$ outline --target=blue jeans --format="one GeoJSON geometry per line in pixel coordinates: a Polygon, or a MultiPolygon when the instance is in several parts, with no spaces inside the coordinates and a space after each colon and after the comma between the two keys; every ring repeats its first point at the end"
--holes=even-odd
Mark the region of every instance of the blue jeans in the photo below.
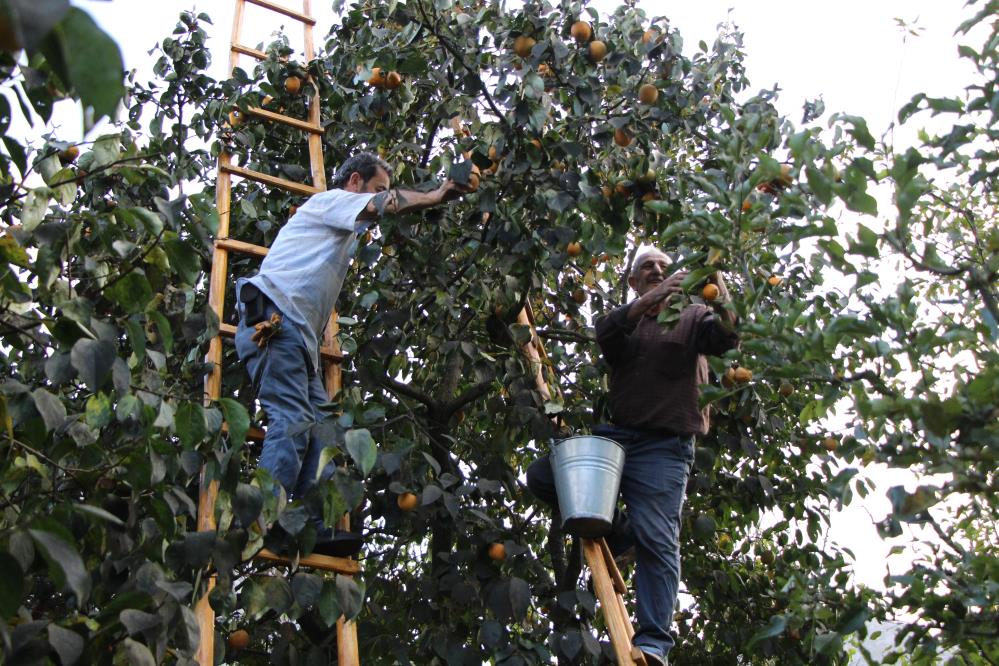
{"type": "MultiPolygon", "coordinates": [[[[675,642],[669,631],[679,587],[680,569],[679,539],[681,514],[687,480],[693,459],[693,437],[664,436],[619,426],[606,425],[595,427],[593,434],[615,440],[625,448],[626,452],[621,488],[636,546],[636,570],[635,577],[638,627],[632,643],[646,651],[666,657],[675,642]]],[[[528,487],[536,497],[554,506],[557,502],[554,479],[549,460],[547,455],[532,464],[527,471],[528,487]]]]}
{"type": "MultiPolygon", "coordinates": [[[[282,319],[279,332],[261,349],[251,339],[255,328],[246,326],[242,315],[235,336],[237,353],[252,379],[259,378],[259,384],[254,385],[261,406],[267,415],[268,422],[259,467],[267,469],[291,498],[301,498],[315,485],[321,449],[336,442],[319,440],[315,426],[325,416],[317,407],[329,401],[323,382],[315,371],[301,335],[295,324],[286,318],[282,319]]],[[[265,320],[279,310],[269,301],[265,310],[265,320]]]]}

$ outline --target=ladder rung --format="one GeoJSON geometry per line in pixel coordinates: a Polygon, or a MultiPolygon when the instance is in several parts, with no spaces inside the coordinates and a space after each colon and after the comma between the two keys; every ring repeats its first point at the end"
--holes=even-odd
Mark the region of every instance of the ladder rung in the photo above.
{"type": "Polygon", "coordinates": [[[317,134],[321,134],[325,131],[321,126],[257,107],[247,107],[248,114],[290,126],[301,130],[317,134]]]}
{"type": "Polygon", "coordinates": [[[247,0],[248,2],[295,19],[312,26],[316,25],[316,20],[312,17],[307,15],[282,6],[269,0],[247,0]]]}
{"type": "Polygon", "coordinates": [[[269,56],[263,51],[239,44],[231,44],[231,50],[235,52],[253,57],[259,60],[266,60],[269,56]]]}
{"type": "MultiPolygon", "coordinates": [[[[344,358],[343,354],[338,352],[332,348],[327,346],[320,347],[320,355],[325,360],[334,363],[341,363],[344,358]]],[[[231,324],[224,323],[220,323],[219,328],[219,335],[231,338],[235,336],[236,330],[236,326],[231,324]]]]}
{"type": "Polygon", "coordinates": [[[313,186],[293,181],[237,166],[233,165],[221,165],[220,169],[228,173],[268,185],[285,189],[296,194],[305,195],[312,195],[320,192],[321,190],[313,186]]]}
{"type": "MultiPolygon", "coordinates": [[[[298,566],[324,570],[349,575],[360,574],[360,566],[357,561],[345,558],[322,555],[312,554],[298,559],[298,566]]],[[[266,549],[263,549],[256,554],[255,558],[290,566],[292,563],[290,559],[276,554],[266,549]]]]}
{"type": "Polygon", "coordinates": [[[228,238],[222,239],[216,239],[214,243],[215,247],[244,254],[260,257],[265,257],[269,249],[265,247],[228,238]]]}

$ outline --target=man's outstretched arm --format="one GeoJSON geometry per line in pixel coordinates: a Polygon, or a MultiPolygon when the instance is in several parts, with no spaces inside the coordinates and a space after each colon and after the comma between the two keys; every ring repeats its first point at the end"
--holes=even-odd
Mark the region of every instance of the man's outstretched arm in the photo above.
{"type": "Polygon", "coordinates": [[[449,180],[436,189],[426,192],[393,188],[389,190],[375,194],[358,216],[358,220],[374,220],[386,214],[394,214],[427,209],[455,199],[472,190],[467,187],[459,185],[453,181],[449,180]]]}

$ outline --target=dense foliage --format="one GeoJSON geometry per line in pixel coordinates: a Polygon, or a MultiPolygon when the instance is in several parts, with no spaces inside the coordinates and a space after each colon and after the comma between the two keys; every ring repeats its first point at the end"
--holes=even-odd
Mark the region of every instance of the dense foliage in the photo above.
{"type": "MultiPolygon", "coordinates": [[[[773,91],[752,92],[742,67],[741,35],[731,27],[691,52],[668,21],[627,4],[603,18],[583,3],[408,1],[347,6],[316,61],[299,64],[284,39],[266,45],[270,58],[221,82],[209,78],[203,15],[183,14],[172,36],[162,41],[152,84],[129,80],[125,121],[75,154],[54,135],[37,146],[4,132],[0,305],[4,381],[0,388],[0,560],[9,574],[0,583],[6,663],[189,663],[200,637],[191,610],[216,572],[217,658],[240,663],[328,663],[336,661],[334,624],[341,613],[357,619],[364,663],[464,664],[607,663],[606,636],[575,547],[528,496],[521,474],[557,433],[552,417],[581,432],[603,418],[606,368],[593,342],[592,317],[628,299],[622,278],[640,245],[660,246],[690,270],[691,300],[712,272],[723,270],[741,320],[742,349],[712,363],[713,429],[699,444],[684,515],[683,579],[694,603],[678,613],[675,663],[844,663],[849,639],[874,619],[905,619],[899,652],[917,664],[955,647],[964,663],[999,662],[996,515],[999,230],[994,221],[996,60],[991,2],[960,29],[985,31],[982,50],[960,47],[981,73],[962,99],[915,98],[900,111],[899,122],[917,122],[925,111],[954,117],[948,131],[901,150],[872,136],[862,118],[835,115],[823,129],[821,103],[806,103],[800,128],[775,112],[773,91]],[[358,580],[270,568],[248,558],[264,541],[255,519],[305,552],[312,537],[301,506],[275,497],[244,434],[257,421],[244,372],[227,346],[224,400],[203,404],[204,352],[220,321],[204,304],[214,230],[214,157],[227,149],[239,164],[295,180],[308,180],[307,154],[301,133],[229,112],[255,105],[303,118],[313,85],[322,99],[325,159],[332,166],[360,147],[377,151],[396,167],[396,183],[413,186],[445,176],[465,154],[484,171],[478,192],[439,212],[388,219],[361,241],[340,305],[346,388],[330,406],[331,418],[350,428],[338,475],[312,499],[331,519],[349,510],[368,535],[358,580]],[[873,487],[859,469],[872,463],[943,475],[943,484],[891,489],[893,513],[881,527],[886,538],[917,522],[938,534],[937,549],[881,594],[852,582],[852,554],[822,539],[832,510],[873,487]],[[201,469],[220,484],[217,534],[195,531],[201,469]],[[544,398],[522,348],[532,331],[516,317],[528,305],[547,351],[542,374],[552,390],[544,398]],[[402,74],[399,88],[368,84],[374,67],[402,74]],[[249,631],[249,646],[238,650],[223,639],[238,628],[249,631]],[[736,364],[754,373],[748,384],[722,381],[736,364]],[[895,209],[878,211],[875,192],[891,190],[895,209]],[[593,27],[587,40],[569,33],[577,19],[593,27]],[[420,497],[413,512],[396,504],[406,491],[420,497]],[[302,92],[287,91],[289,75],[307,80],[302,92]],[[646,82],[658,89],[651,103],[638,98],[646,82]],[[505,546],[504,560],[488,555],[497,541],[505,546]]],[[[53,53],[18,40],[2,56],[3,99],[27,100],[20,113],[47,121],[53,100],[87,85],[52,64],[53,53]]],[[[234,188],[232,238],[268,245],[298,198],[242,182],[234,188]]],[[[255,260],[233,259],[231,277],[254,271],[255,260]]]]}

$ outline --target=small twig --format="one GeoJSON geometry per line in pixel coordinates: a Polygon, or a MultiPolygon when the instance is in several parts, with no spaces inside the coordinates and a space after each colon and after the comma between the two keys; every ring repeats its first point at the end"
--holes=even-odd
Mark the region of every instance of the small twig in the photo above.
{"type": "Polygon", "coordinates": [[[636,245],[629,253],[625,266],[625,269],[619,283],[619,289],[621,293],[620,302],[622,303],[626,302],[628,286],[628,279],[632,271],[632,266],[637,254],[639,245],[636,245]]]}

